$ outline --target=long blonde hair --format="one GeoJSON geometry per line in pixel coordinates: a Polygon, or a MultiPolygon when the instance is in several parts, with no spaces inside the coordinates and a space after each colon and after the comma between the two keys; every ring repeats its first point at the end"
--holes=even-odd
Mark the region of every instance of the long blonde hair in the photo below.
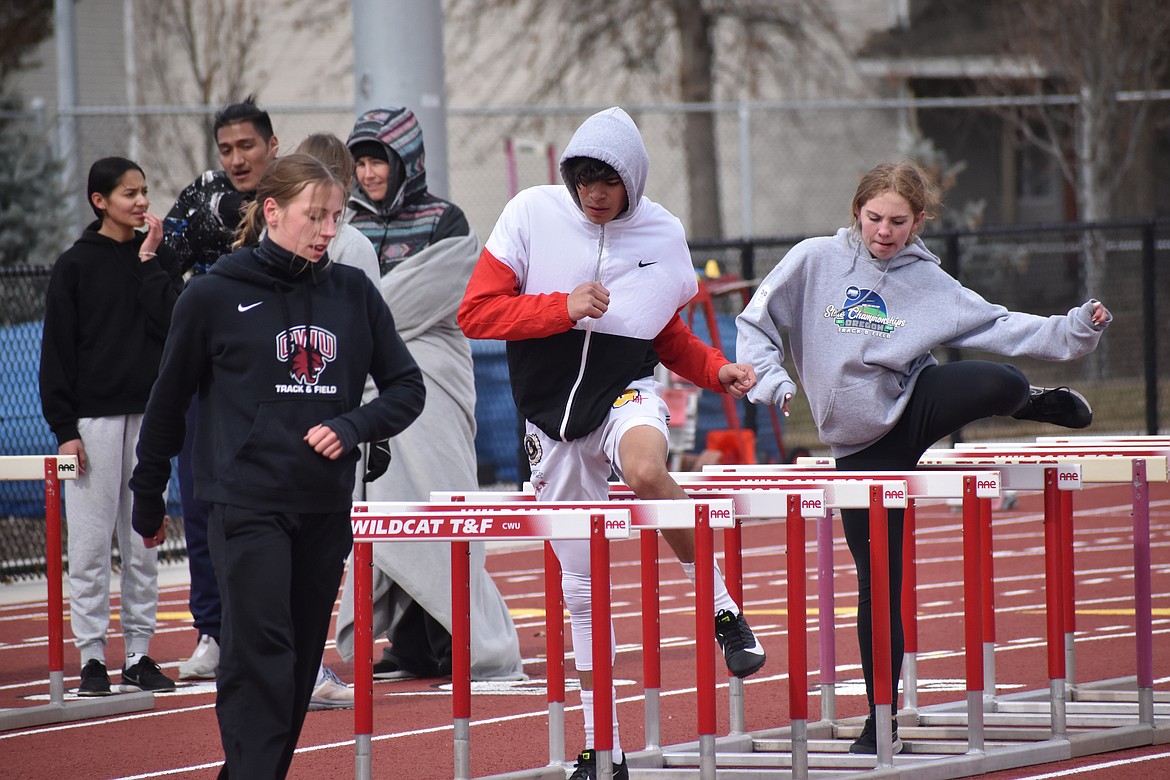
{"type": "Polygon", "coordinates": [[[294,153],[277,159],[270,164],[260,179],[253,202],[249,204],[237,229],[233,249],[257,243],[266,226],[263,205],[270,197],[281,207],[286,206],[310,185],[324,185],[325,189],[336,187],[345,193],[345,187],[322,161],[308,154],[294,153]]]}

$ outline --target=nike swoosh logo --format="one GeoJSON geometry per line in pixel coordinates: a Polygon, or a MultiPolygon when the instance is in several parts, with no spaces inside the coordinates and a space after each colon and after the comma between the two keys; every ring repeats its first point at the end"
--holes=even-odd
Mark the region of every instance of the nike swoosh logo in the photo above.
{"type": "Polygon", "coordinates": [[[237,308],[239,312],[243,313],[248,311],[262,304],[263,300],[249,305],[238,304],[237,308]]]}
{"type": "Polygon", "coordinates": [[[639,261],[637,266],[641,268],[646,267],[657,263],[657,261],[651,261],[647,262],[643,261],[639,261]]]}

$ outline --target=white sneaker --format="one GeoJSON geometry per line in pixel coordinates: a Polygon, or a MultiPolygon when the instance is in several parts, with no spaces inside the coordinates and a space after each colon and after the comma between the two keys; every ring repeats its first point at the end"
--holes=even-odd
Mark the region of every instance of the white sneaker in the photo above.
{"type": "Polygon", "coordinates": [[[216,679],[220,654],[220,649],[216,640],[208,635],[201,635],[195,650],[189,659],[182,662],[179,668],[179,679],[216,679]]]}
{"type": "Polygon", "coordinates": [[[313,711],[333,709],[348,709],[354,707],[354,689],[346,685],[327,667],[321,667],[325,678],[313,691],[308,710],[313,711]]]}

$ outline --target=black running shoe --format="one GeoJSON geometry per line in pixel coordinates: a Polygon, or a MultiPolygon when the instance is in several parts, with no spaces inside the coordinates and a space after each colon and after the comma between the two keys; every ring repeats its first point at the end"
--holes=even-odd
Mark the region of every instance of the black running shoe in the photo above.
{"type": "MultiPolygon", "coordinates": [[[[874,718],[871,716],[866,718],[862,732],[850,747],[849,752],[855,754],[877,754],[876,724],[874,718]]],[[[898,724],[896,719],[892,719],[892,754],[899,754],[903,748],[903,744],[898,735],[898,724]]]]}
{"type": "Polygon", "coordinates": [[[737,615],[728,610],[722,610],[717,613],[715,620],[715,629],[716,637],[723,651],[728,669],[736,677],[745,678],[759,670],[766,662],[766,653],[756,639],[743,614],[737,615]]]}
{"type": "Polygon", "coordinates": [[[1092,409],[1083,395],[1067,387],[1046,388],[1033,386],[1030,389],[1030,397],[1026,405],[1013,416],[1017,419],[1037,421],[1075,429],[1087,428],[1092,423],[1092,409]]]}
{"type": "MultiPolygon", "coordinates": [[[[587,749],[578,754],[574,771],[568,780],[597,780],[596,753],[591,749],[587,749]]],[[[629,780],[629,773],[626,759],[624,755],[620,764],[613,764],[613,780],[629,780]]]]}
{"type": "Polygon", "coordinates": [[[81,670],[80,684],[76,695],[83,696],[106,696],[112,693],[110,680],[105,665],[96,659],[90,659],[81,670]]]}
{"type": "Polygon", "coordinates": [[[164,692],[175,690],[175,682],[163,674],[159,665],[148,656],[143,655],[132,667],[122,669],[122,685],[134,686],[144,691],[164,692]]]}

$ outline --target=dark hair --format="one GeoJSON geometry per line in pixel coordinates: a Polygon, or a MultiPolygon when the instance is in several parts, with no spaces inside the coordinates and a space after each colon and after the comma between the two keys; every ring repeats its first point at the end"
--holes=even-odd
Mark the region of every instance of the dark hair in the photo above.
{"type": "Polygon", "coordinates": [[[311,155],[325,164],[339,181],[347,188],[352,185],[354,179],[355,161],[346,145],[335,135],[331,133],[315,133],[304,139],[296,148],[295,152],[311,155]]]}
{"type": "Polygon", "coordinates": [[[276,159],[265,171],[259,182],[254,200],[248,205],[243,218],[236,230],[236,240],[232,247],[237,248],[256,243],[266,225],[263,211],[265,200],[273,198],[279,206],[285,206],[311,184],[337,187],[343,193],[347,190],[325,163],[313,156],[302,153],[294,153],[276,159]]]}
{"type": "Polygon", "coordinates": [[[267,143],[274,135],[272,123],[268,113],[257,106],[253,95],[248,95],[243,102],[228,105],[215,114],[213,128],[213,137],[218,141],[218,131],[228,125],[244,122],[250,122],[267,143]]]}
{"type": "Polygon", "coordinates": [[[602,161],[588,157],[574,157],[564,161],[564,177],[567,182],[571,182],[575,186],[582,186],[591,184],[595,182],[608,180],[615,177],[621,178],[619,173],[610,165],[602,161]]]}
{"type": "Polygon", "coordinates": [[[136,170],[145,177],[144,171],[136,162],[120,157],[108,157],[97,160],[92,164],[88,174],[87,193],[87,200],[100,222],[103,218],[103,214],[92,201],[92,195],[96,193],[108,197],[118,185],[125,173],[130,170],[136,170]]]}

